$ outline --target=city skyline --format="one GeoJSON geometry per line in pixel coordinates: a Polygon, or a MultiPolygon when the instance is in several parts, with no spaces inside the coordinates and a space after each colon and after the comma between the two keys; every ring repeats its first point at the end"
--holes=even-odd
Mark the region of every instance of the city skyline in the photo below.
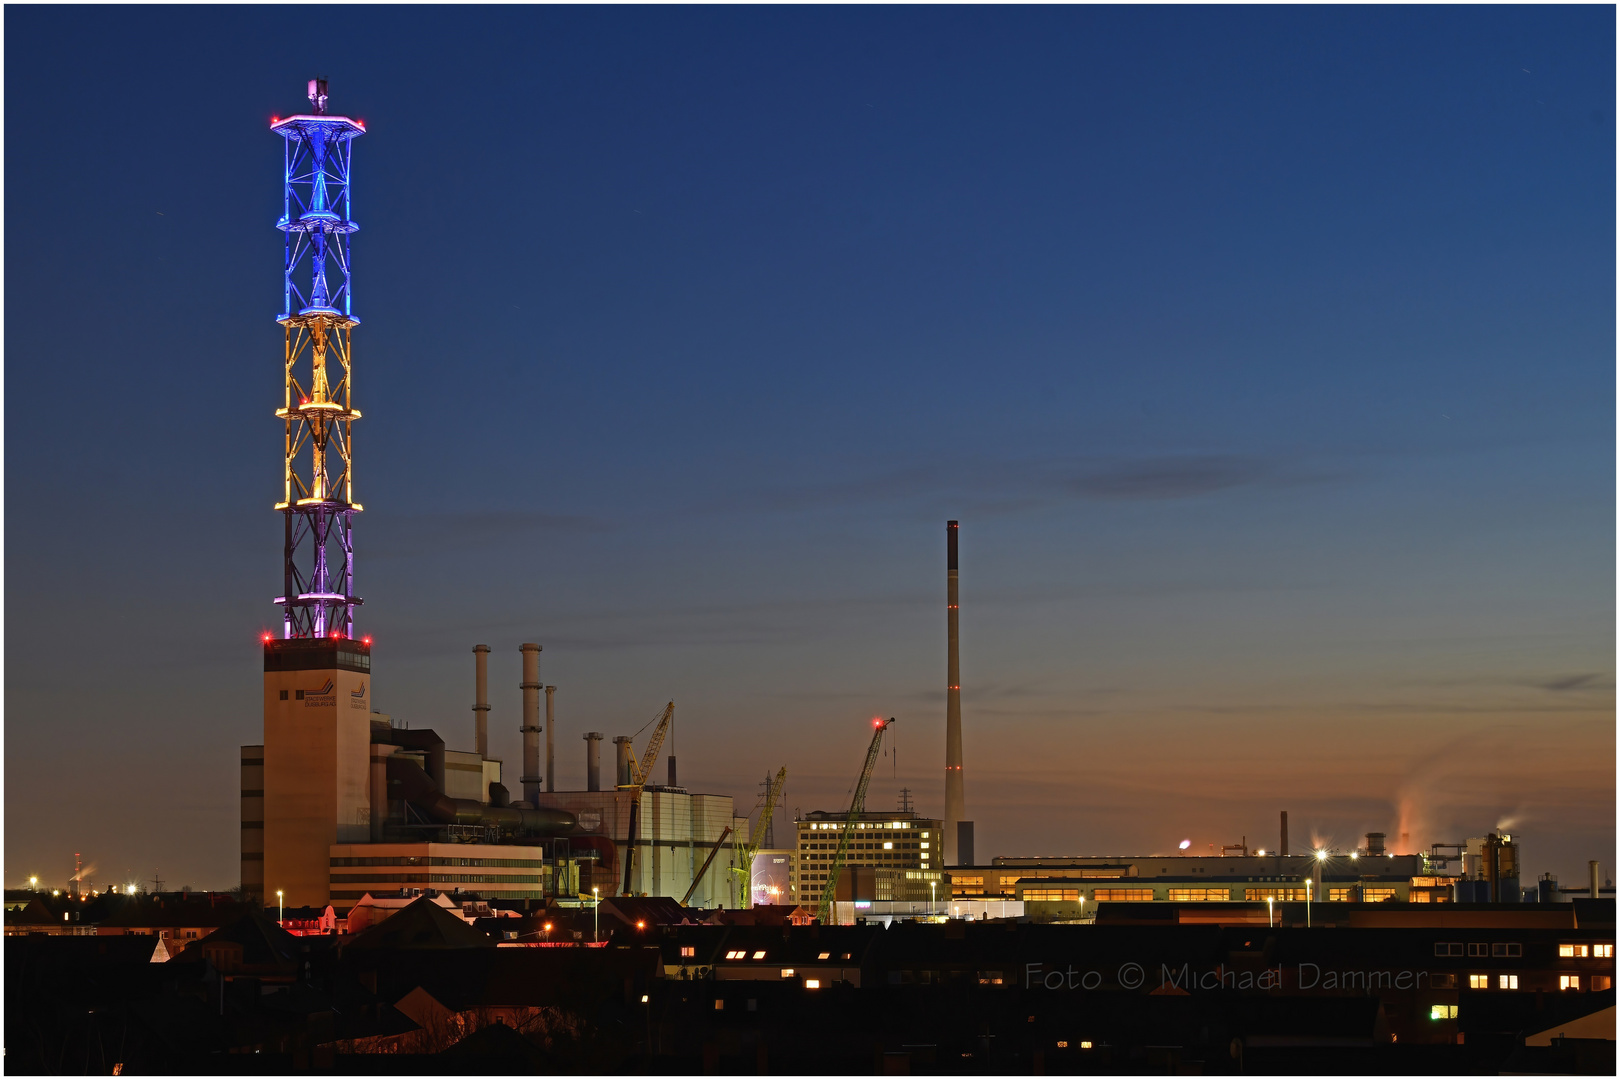
{"type": "Polygon", "coordinates": [[[1578,885],[1587,858],[1612,859],[1614,837],[1614,15],[1611,9],[467,10],[321,9],[356,46],[339,64],[284,49],[276,10],[10,8],[7,89],[14,104],[49,90],[52,108],[11,110],[11,161],[52,161],[52,182],[8,187],[7,881],[64,879],[78,850],[103,884],[151,877],[222,889],[237,878],[237,746],[259,741],[260,634],[279,629],[279,328],[276,116],[301,109],[304,80],[329,78],[333,109],[368,121],[357,167],[357,382],[359,628],[374,639],[375,707],[472,748],[473,644],[490,644],[490,742],[512,788],[519,774],[518,643],[538,640],[557,697],[559,781],[582,785],[585,730],[631,734],[673,697],[682,781],[751,806],[760,778],[787,764],[786,812],[841,809],[877,715],[898,717],[868,803],[878,810],[909,786],[923,815],[943,811],[946,519],[960,519],[965,803],[981,861],[995,855],[1149,853],[1276,841],[1277,811],[1289,810],[1295,849],[1408,831],[1416,848],[1509,828],[1524,840],[1526,886],[1545,870],[1578,885]],[[32,402],[64,399],[77,434],[32,402]]]}

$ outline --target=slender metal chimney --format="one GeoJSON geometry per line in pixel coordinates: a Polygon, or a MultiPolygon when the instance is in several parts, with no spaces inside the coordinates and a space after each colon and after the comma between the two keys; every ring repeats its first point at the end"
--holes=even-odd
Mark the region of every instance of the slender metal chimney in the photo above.
{"type": "Polygon", "coordinates": [[[587,791],[600,791],[600,743],[604,736],[602,732],[586,732],[583,737],[587,744],[587,791]]]}
{"type": "Polygon", "coordinates": [[[633,782],[634,769],[632,737],[620,735],[613,740],[616,747],[616,785],[622,787],[630,786],[633,782]]]}
{"type": "Polygon", "coordinates": [[[472,708],[475,714],[475,749],[481,758],[488,758],[488,709],[487,660],[490,649],[489,645],[480,644],[473,647],[475,658],[475,703],[472,708]]]}
{"type": "Polygon", "coordinates": [[[535,643],[524,643],[519,647],[522,654],[522,713],[523,771],[521,779],[524,800],[532,807],[538,806],[537,798],[540,791],[539,752],[539,694],[542,687],[540,679],[540,654],[543,646],[535,643]]]}
{"type": "Polygon", "coordinates": [[[556,685],[547,685],[545,689],[546,699],[546,719],[545,726],[546,748],[546,762],[545,791],[550,792],[556,791],[554,743],[555,719],[554,698],[556,685]]]}
{"type": "Polygon", "coordinates": [[[667,782],[669,787],[673,788],[678,787],[677,778],[676,756],[672,754],[668,756],[668,775],[667,782]]]}
{"type": "Polygon", "coordinates": [[[1289,849],[1288,830],[1288,812],[1285,810],[1281,812],[1281,832],[1279,854],[1287,857],[1290,853],[1289,849]]]}
{"type": "Polygon", "coordinates": [[[1594,900],[1599,899],[1600,893],[1600,886],[1599,863],[1597,860],[1589,860],[1589,897],[1594,900]]]}
{"type": "Polygon", "coordinates": [[[947,625],[948,637],[944,822],[944,866],[959,866],[957,855],[960,822],[966,817],[962,770],[963,760],[960,698],[959,641],[958,619],[959,609],[958,584],[958,521],[947,521],[947,625]]]}

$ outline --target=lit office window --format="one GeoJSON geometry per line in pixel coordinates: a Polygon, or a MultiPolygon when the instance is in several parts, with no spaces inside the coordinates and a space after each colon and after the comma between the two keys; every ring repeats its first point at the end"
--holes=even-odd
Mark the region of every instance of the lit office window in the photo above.
{"type": "Polygon", "coordinates": [[[1430,1016],[1431,1020],[1455,1019],[1457,1015],[1457,1005],[1448,1005],[1438,1004],[1431,1007],[1430,1016]]]}
{"type": "Polygon", "coordinates": [[[1614,959],[1614,944],[1598,944],[1593,947],[1593,957],[1614,959]]]}
{"type": "Polygon", "coordinates": [[[1585,958],[1588,954],[1588,946],[1583,944],[1560,944],[1558,956],[1566,958],[1585,958]]]}
{"type": "Polygon", "coordinates": [[[1099,902],[1111,901],[1116,902],[1144,902],[1153,900],[1153,892],[1152,888],[1136,889],[1105,889],[1099,888],[1094,891],[1094,899],[1099,902]]]}
{"type": "Polygon", "coordinates": [[[1515,974],[1503,974],[1498,976],[1498,988],[1505,990],[1516,990],[1518,987],[1518,976],[1515,974]]]}
{"type": "Polygon", "coordinates": [[[1580,977],[1573,975],[1561,975],[1559,978],[1559,990],[1580,990],[1580,977]]]}
{"type": "Polygon", "coordinates": [[[1471,974],[1469,977],[1469,989],[1487,989],[1489,986],[1489,976],[1482,974],[1471,974]]]}

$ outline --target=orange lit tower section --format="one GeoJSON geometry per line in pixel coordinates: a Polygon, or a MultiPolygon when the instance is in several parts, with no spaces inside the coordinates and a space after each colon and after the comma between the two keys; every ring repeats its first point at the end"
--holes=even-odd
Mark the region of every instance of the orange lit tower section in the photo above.
{"type": "Polygon", "coordinates": [[[354,594],[353,516],[364,508],[354,498],[352,423],[362,415],[353,405],[352,330],[359,322],[352,312],[350,237],[358,228],[351,216],[350,163],[353,140],[366,131],[359,120],[326,114],[326,81],[312,79],[308,91],[314,113],[274,119],[270,128],[284,138],[284,210],[276,226],[284,235],[284,305],[278,321],[284,329],[284,401],[276,413],[285,429],[283,492],[276,508],[285,515],[284,588],[276,601],[283,609],[284,639],[355,637],[354,609],[363,601],[354,594]]]}

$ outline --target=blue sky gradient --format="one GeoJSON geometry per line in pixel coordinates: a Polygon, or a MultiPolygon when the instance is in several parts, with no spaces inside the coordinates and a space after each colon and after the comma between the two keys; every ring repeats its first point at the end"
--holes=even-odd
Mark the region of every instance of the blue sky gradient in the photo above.
{"type": "Polygon", "coordinates": [[[1615,850],[1615,18],[1612,8],[47,8],[6,9],[6,879],[63,877],[78,850],[104,874],[224,888],[237,882],[236,746],[259,739],[258,632],[278,625],[279,558],[279,144],[268,119],[302,109],[305,79],[328,76],[334,108],[368,123],[355,151],[357,427],[358,571],[379,707],[471,746],[472,643],[492,644],[494,751],[518,774],[518,643],[537,639],[558,698],[561,780],[582,783],[584,730],[631,733],[673,696],[683,783],[752,802],[759,778],[786,763],[790,811],[845,801],[876,713],[901,719],[869,805],[891,806],[901,784],[940,811],[944,689],[944,520],[961,519],[966,787],[981,854],[1137,853],[1274,839],[1278,809],[1290,810],[1295,833],[1346,847],[1371,828],[1427,846],[1514,823],[1530,870],[1575,880],[1615,850]]]}

